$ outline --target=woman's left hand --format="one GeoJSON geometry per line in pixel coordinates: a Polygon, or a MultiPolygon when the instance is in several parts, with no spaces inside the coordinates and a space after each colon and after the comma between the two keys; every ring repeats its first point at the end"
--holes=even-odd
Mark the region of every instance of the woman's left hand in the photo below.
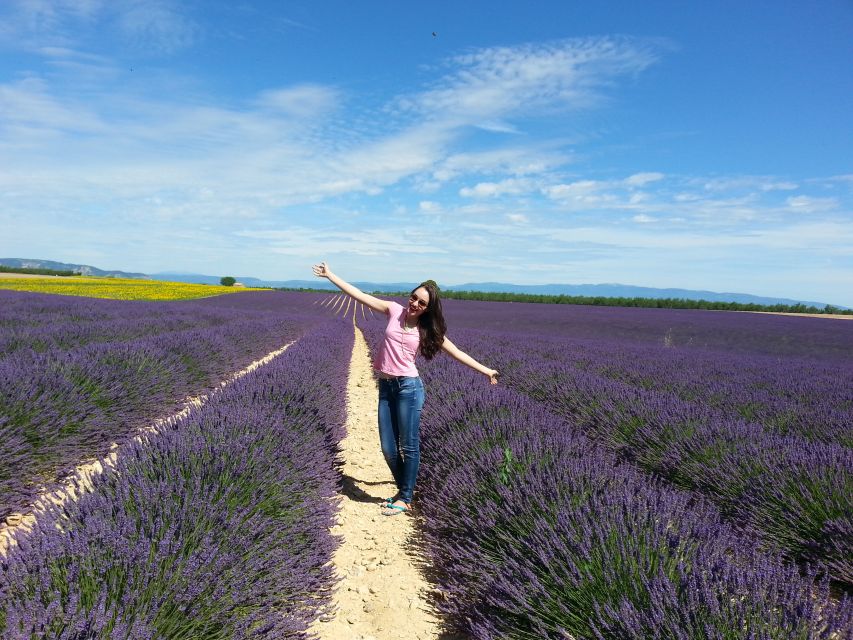
{"type": "Polygon", "coordinates": [[[486,374],[489,378],[492,385],[494,385],[498,383],[498,379],[500,375],[498,371],[493,369],[488,371],[487,370],[486,374]]]}

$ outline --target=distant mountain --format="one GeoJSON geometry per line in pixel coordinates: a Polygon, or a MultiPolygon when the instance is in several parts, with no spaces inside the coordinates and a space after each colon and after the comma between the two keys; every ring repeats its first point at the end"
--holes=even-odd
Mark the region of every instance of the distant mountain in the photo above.
{"type": "MultiPolygon", "coordinates": [[[[443,286],[443,289],[450,291],[468,291],[600,297],[651,298],[656,299],[667,298],[766,305],[784,304],[789,305],[803,304],[820,308],[824,307],[827,303],[804,301],[782,298],[764,297],[741,293],[721,293],[699,290],[655,288],[616,284],[589,284],[577,285],[559,284],[537,285],[520,285],[490,282],[443,286]]],[[[248,286],[268,286],[294,288],[335,289],[334,285],[325,280],[314,280],[264,281],[250,278],[237,279],[248,286]]],[[[411,291],[419,283],[389,283],[353,282],[354,285],[366,291],[393,293],[411,291]]]]}
{"type": "Polygon", "coordinates": [[[54,261],[34,259],[4,258],[0,258],[0,265],[9,267],[22,268],[47,269],[65,271],[72,271],[83,275],[90,276],[111,277],[145,279],[150,277],[142,273],[134,273],[115,270],[102,270],[89,265],[63,263],[54,261]]]}
{"type": "MultiPolygon", "coordinates": [[[[819,308],[826,307],[827,303],[750,295],[752,294],[666,288],[656,288],[617,284],[593,284],[571,285],[567,284],[521,285],[491,282],[483,282],[443,286],[448,291],[471,291],[602,297],[649,298],[656,299],[667,298],[766,305],[782,304],[787,305],[802,304],[819,308]]],[[[45,260],[6,258],[0,258],[0,265],[15,267],[69,270],[88,275],[134,278],[147,278],[164,281],[219,285],[221,276],[176,272],[162,272],[149,275],[119,271],[105,271],[88,265],[70,264],[45,260]]],[[[336,290],[333,284],[324,279],[302,280],[268,280],[247,276],[235,278],[248,287],[262,287],[320,289],[336,290]]],[[[354,285],[365,291],[386,293],[409,292],[419,283],[410,282],[380,283],[356,281],[354,285]]],[[[840,305],[832,305],[842,309],[847,309],[840,305]]]]}

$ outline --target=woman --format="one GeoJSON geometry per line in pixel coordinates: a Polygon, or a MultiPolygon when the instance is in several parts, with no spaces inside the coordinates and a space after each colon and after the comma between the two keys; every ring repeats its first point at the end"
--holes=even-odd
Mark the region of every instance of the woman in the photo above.
{"type": "Polygon", "coordinates": [[[337,276],[323,262],[313,267],[315,276],[326,278],[346,294],[365,305],[388,316],[383,342],[374,359],[374,366],[379,384],[379,398],[378,415],[380,442],[383,454],[394,478],[398,490],[396,495],[384,502],[383,514],[391,516],[405,512],[410,508],[420,460],[419,426],[420,416],[425,396],[424,388],[415,365],[416,354],[420,353],[429,361],[440,351],[444,351],[460,362],[487,376],[492,384],[497,384],[498,372],[483,365],[456,347],[445,335],[446,331],[437,285],[432,281],[424,282],[412,291],[406,308],[395,302],[382,300],[365,293],[337,276]]]}

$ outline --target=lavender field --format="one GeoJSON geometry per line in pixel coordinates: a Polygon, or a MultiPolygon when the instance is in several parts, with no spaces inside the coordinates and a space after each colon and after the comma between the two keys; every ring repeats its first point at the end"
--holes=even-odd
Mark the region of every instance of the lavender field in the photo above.
{"type": "MultiPolygon", "coordinates": [[[[853,455],[853,323],[736,313],[447,301],[444,305],[453,342],[503,373],[496,387],[444,355],[420,366],[428,394],[422,422],[422,466],[416,497],[419,537],[442,597],[435,602],[451,626],[478,638],[830,639],[853,636],[853,455]]],[[[323,294],[249,293],[189,302],[144,303],[0,292],[0,515],[27,508],[39,491],[56,483],[82,460],[104,455],[112,442],[123,443],[118,463],[77,500],[51,507],[0,561],[0,635],[4,638],[300,638],[328,604],[333,581],[328,562],[337,542],[328,532],[341,479],[334,456],[344,435],[346,375],[353,342],[352,320],[320,303],[323,294]],[[155,434],[132,437],[155,417],[169,414],[186,395],[209,392],[224,376],[294,340],[283,354],[212,395],[207,403],[155,434]]],[[[377,344],[383,320],[357,315],[369,344],[377,344]]]]}
{"type": "MultiPolygon", "coordinates": [[[[422,425],[423,451],[420,492],[424,540],[447,598],[438,604],[457,624],[477,638],[847,638],[853,631],[853,610],[847,597],[853,582],[853,457],[850,450],[853,421],[853,325],[798,318],[703,312],[446,301],[445,308],[454,341],[477,358],[501,370],[503,384],[495,389],[445,357],[422,368],[428,392],[422,425]]],[[[366,334],[376,343],[382,324],[365,322],[366,334]]]]}
{"type": "Polygon", "coordinates": [[[237,307],[220,298],[183,302],[131,302],[0,291],[0,502],[0,519],[30,503],[38,491],[70,472],[81,459],[106,455],[112,442],[122,442],[153,419],[167,413],[187,397],[208,391],[227,375],[303,334],[312,317],[278,297],[271,311],[268,294],[246,293],[237,307]]]}
{"type": "MultiPolygon", "coordinates": [[[[93,491],[41,514],[31,534],[20,536],[0,566],[0,629],[4,638],[173,638],[300,637],[325,605],[333,581],[328,564],[335,542],[329,532],[338,481],[334,456],[343,433],[346,368],[352,345],[351,325],[336,318],[317,319],[312,297],[247,293],[237,305],[220,305],[218,300],[150,305],[29,297],[33,314],[15,335],[31,332],[56,351],[56,359],[79,357],[94,372],[100,371],[86,346],[100,342],[108,353],[149,356],[162,370],[171,368],[166,393],[128,415],[140,419],[221,373],[288,341],[299,340],[279,357],[229,385],[200,408],[156,434],[125,442],[114,470],[97,478],[93,491]],[[197,356],[201,374],[171,358],[177,349],[180,356],[197,356]],[[54,329],[63,317],[73,331],[39,331],[40,325],[54,329]]],[[[96,381],[108,389],[154,384],[161,379],[145,375],[146,369],[125,366],[103,371],[96,381]]],[[[91,427],[90,454],[104,439],[126,434],[130,425],[106,420],[91,427]]],[[[46,430],[58,421],[54,415],[29,422],[46,430]]],[[[33,367],[17,380],[27,383],[40,373],[33,367]]],[[[56,456],[73,461],[71,448],[64,445],[56,456]]],[[[23,339],[9,353],[23,352],[31,356],[23,339]]],[[[14,299],[20,313],[28,307],[26,297],[14,299]]],[[[26,415],[40,417],[33,408],[26,415]]]]}

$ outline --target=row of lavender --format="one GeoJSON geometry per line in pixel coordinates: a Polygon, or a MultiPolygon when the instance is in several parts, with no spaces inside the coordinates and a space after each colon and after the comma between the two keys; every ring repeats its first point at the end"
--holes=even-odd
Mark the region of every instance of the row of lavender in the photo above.
{"type": "Polygon", "coordinates": [[[728,353],[738,355],[767,355],[792,363],[801,358],[814,363],[819,362],[849,369],[853,327],[851,322],[766,314],[668,309],[653,309],[445,300],[444,309],[452,327],[461,326],[526,334],[550,335],[568,338],[687,349],[698,352],[728,353]]]}
{"type": "Polygon", "coordinates": [[[330,533],[336,488],[335,453],[343,432],[347,365],[353,337],[346,323],[329,320],[319,324],[282,355],[225,388],[202,407],[160,432],[123,447],[115,471],[104,474],[81,500],[51,509],[0,565],[0,635],[5,638],[207,638],[214,639],[305,637],[305,628],[325,607],[333,583],[329,562],[336,542],[330,533]]]}
{"type": "MultiPolygon", "coordinates": [[[[471,331],[464,334],[463,340],[476,354],[493,354],[495,365],[505,373],[504,382],[545,404],[549,409],[583,428],[588,434],[626,460],[681,487],[699,492],[715,503],[727,519],[794,558],[826,565],[835,580],[853,585],[853,450],[841,444],[814,442],[793,435],[781,436],[756,423],[725,415],[699,401],[687,402],[667,393],[640,388],[571,366],[571,360],[582,354],[597,354],[594,369],[606,361],[606,354],[581,342],[527,337],[521,348],[516,336],[471,331]],[[548,360],[539,354],[550,353],[548,360]]],[[[853,425],[848,411],[847,430],[853,425]]]]}
{"type": "Polygon", "coordinates": [[[298,310],[310,305],[308,298],[268,292],[240,294],[240,304],[224,304],[215,298],[189,302],[136,302],[101,300],[7,291],[0,291],[0,518],[30,505],[40,488],[71,470],[82,458],[104,456],[112,442],[121,440],[189,395],[200,394],[227,375],[272,350],[298,338],[311,321],[298,310]],[[269,310],[272,298],[280,311],[269,310]]]}
{"type": "Polygon", "coordinates": [[[506,332],[509,313],[516,321],[509,338],[518,332],[546,337],[528,350],[547,360],[558,358],[561,364],[643,388],[663,392],[716,409],[722,418],[744,419],[761,424],[766,430],[783,435],[792,434],[811,440],[853,446],[853,363],[849,357],[853,347],[853,323],[751,314],[665,310],[609,309],[610,317],[601,316],[601,310],[584,308],[549,308],[542,305],[518,305],[489,308],[488,303],[448,304],[455,324],[506,332]]]}
{"type": "MultiPolygon", "coordinates": [[[[123,342],[155,335],[185,330],[200,329],[227,324],[234,319],[227,314],[216,311],[217,299],[173,302],[124,301],[0,290],[0,358],[18,350],[42,352],[58,349],[67,350],[89,344],[108,342],[123,342]]],[[[242,300],[259,299],[258,294],[252,294],[242,300]]]]}
{"type": "Polygon", "coordinates": [[[743,353],[709,352],[698,349],[683,349],[592,340],[576,340],[567,352],[564,338],[538,339],[528,346],[529,353],[549,359],[557,352],[561,364],[635,387],[673,395],[676,399],[696,402],[712,410],[722,419],[745,420],[759,424],[767,431],[781,435],[795,435],[807,440],[853,446],[851,415],[853,411],[853,371],[848,363],[825,363],[809,360],[743,353]]]}
{"type": "Polygon", "coordinates": [[[509,383],[583,425],[589,433],[626,458],[684,488],[698,490],[714,500],[732,522],[748,528],[793,557],[828,564],[834,577],[850,586],[853,581],[853,456],[849,447],[853,432],[853,322],[716,312],[622,309],[603,310],[477,303],[447,306],[454,325],[478,327],[471,335],[472,349],[488,359],[495,343],[502,343],[499,365],[509,383]],[[505,331],[508,321],[516,325],[515,331],[505,331]],[[492,334],[483,340],[483,329],[492,334]]]}
{"type": "MultiPolygon", "coordinates": [[[[549,411],[545,405],[502,385],[492,388],[479,376],[442,357],[422,367],[428,397],[422,420],[422,464],[418,495],[423,536],[445,597],[439,604],[457,626],[479,638],[675,638],[684,639],[761,638],[829,638],[853,632],[853,608],[848,601],[832,602],[826,578],[810,573],[802,577],[797,569],[723,522],[716,508],[704,499],[670,489],[627,465],[585,436],[576,424],[549,411]]],[[[364,328],[374,345],[382,328],[372,323],[364,328]]],[[[465,345],[470,339],[464,332],[454,331],[455,342],[465,345]]]]}

